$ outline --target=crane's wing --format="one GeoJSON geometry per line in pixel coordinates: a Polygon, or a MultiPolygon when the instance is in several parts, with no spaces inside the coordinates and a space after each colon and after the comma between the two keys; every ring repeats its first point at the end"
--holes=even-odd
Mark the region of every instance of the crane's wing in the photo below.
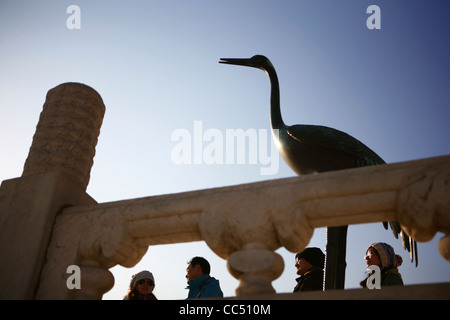
{"type": "MultiPolygon", "coordinates": [[[[373,165],[385,164],[385,161],[369,148],[357,139],[346,133],[329,127],[314,125],[295,125],[288,127],[287,132],[292,138],[302,143],[326,147],[350,154],[355,158],[356,163],[356,167],[370,166],[373,165]]],[[[415,261],[415,265],[418,266],[418,259],[417,244],[401,227],[397,221],[391,221],[389,222],[383,222],[383,226],[387,230],[389,224],[395,237],[398,239],[398,235],[400,234],[403,247],[410,253],[410,260],[415,261]]]]}
{"type": "Polygon", "coordinates": [[[358,166],[364,166],[381,164],[385,164],[384,160],[360,141],[346,133],[329,127],[314,125],[294,125],[287,128],[288,135],[299,142],[314,145],[321,146],[347,153],[351,155],[356,159],[358,166]]]}

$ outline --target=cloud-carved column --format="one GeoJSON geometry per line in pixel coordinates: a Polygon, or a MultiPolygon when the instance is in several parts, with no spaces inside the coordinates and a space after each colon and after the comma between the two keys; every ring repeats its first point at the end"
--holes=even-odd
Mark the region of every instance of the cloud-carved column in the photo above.
{"type": "Polygon", "coordinates": [[[33,299],[39,282],[40,272],[44,264],[48,244],[51,238],[55,217],[67,206],[96,203],[86,192],[98,137],[105,111],[105,107],[99,94],[89,86],[78,83],[64,83],[48,91],[24,169],[20,178],[3,181],[0,190],[0,255],[7,258],[0,259],[0,298],[9,299],[33,299]]]}

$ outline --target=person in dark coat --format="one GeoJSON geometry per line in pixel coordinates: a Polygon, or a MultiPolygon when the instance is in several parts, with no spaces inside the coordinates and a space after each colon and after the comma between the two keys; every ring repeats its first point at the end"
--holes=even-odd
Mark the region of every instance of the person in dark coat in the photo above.
{"type": "Polygon", "coordinates": [[[312,248],[307,248],[303,251],[296,254],[295,259],[296,261],[295,266],[297,269],[297,273],[300,277],[296,278],[297,284],[294,289],[294,292],[310,291],[317,290],[323,290],[323,282],[324,272],[323,270],[324,266],[325,256],[320,248],[310,247],[312,248]]]}

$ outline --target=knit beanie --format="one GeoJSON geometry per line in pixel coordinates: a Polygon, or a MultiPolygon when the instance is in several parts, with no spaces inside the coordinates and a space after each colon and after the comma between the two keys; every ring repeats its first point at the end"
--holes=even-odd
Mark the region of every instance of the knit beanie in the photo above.
{"type": "Polygon", "coordinates": [[[400,256],[395,254],[394,249],[388,244],[380,242],[378,242],[370,245],[370,247],[374,248],[377,252],[380,258],[381,262],[381,268],[387,268],[385,267],[391,268],[395,268],[401,265],[403,261],[403,260],[400,256]]]}
{"type": "Polygon", "coordinates": [[[130,290],[134,290],[136,284],[139,280],[146,279],[151,279],[155,284],[154,278],[151,272],[144,270],[132,276],[131,281],[130,279],[130,284],[129,288],[130,290]]]}
{"type": "Polygon", "coordinates": [[[321,250],[321,249],[314,247],[310,247],[312,248],[307,248],[303,251],[297,254],[296,257],[298,259],[304,258],[305,259],[314,267],[320,267],[322,270],[324,267],[324,262],[325,256],[321,250]]]}

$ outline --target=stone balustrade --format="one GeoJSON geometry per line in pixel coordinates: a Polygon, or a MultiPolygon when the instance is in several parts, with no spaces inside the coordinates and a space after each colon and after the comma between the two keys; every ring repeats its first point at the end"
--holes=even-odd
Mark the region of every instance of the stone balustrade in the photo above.
{"type": "Polygon", "coordinates": [[[132,267],[143,257],[150,245],[205,241],[212,251],[227,261],[228,271],[240,281],[236,293],[237,297],[262,297],[275,293],[271,282],[280,276],[284,268],[283,258],[275,252],[281,246],[292,252],[302,251],[310,241],[314,228],[397,220],[416,241],[430,241],[438,231],[446,235],[440,241],[438,250],[446,260],[450,260],[450,156],[446,156],[386,165],[367,167],[211,189],[112,202],[99,204],[85,193],[104,108],[100,96],[91,88],[78,84],[65,84],[52,90],[67,92],[60,98],[46,101],[52,106],[50,112],[45,105],[22,177],[2,182],[0,193],[0,255],[12,258],[0,262],[0,285],[8,295],[0,298],[29,299],[100,299],[114,284],[114,278],[108,269],[116,265],[132,267]],[[80,266],[84,286],[79,290],[70,290],[65,283],[68,277],[67,268],[72,265],[80,266]],[[76,111],[81,118],[71,116],[57,121],[57,108],[60,104],[70,109],[84,107],[84,112],[76,111]],[[13,236],[20,228],[32,234],[28,242],[20,242],[13,236]],[[83,125],[82,116],[91,119],[86,128],[79,128],[83,125]],[[40,137],[39,128],[51,134],[40,137]],[[86,130],[84,139],[77,130],[86,130]],[[51,122],[45,114],[55,115],[51,122]],[[16,275],[18,268],[22,279],[16,275]],[[52,142],[51,136],[55,136],[56,142],[52,142]],[[52,126],[55,121],[61,126],[52,126]]]}
{"type": "MultiPolygon", "coordinates": [[[[450,157],[440,157],[423,160],[355,169],[220,188],[67,208],[57,217],[52,240],[48,248],[47,263],[44,267],[37,298],[65,298],[69,291],[62,279],[67,276],[66,269],[68,265],[75,264],[103,270],[104,278],[92,275],[96,288],[109,289],[107,283],[112,286],[111,276],[106,270],[117,264],[131,268],[141,259],[150,245],[178,243],[203,240],[218,255],[227,260],[227,266],[231,274],[241,281],[235,293],[240,295],[275,293],[270,283],[280,276],[284,267],[283,259],[274,251],[282,246],[292,252],[301,251],[309,243],[314,228],[396,220],[418,241],[429,241],[438,231],[450,235],[449,212],[449,198],[450,157]],[[54,289],[60,286],[60,292],[54,289]]],[[[439,250],[444,258],[450,261],[448,236],[440,241],[439,250]]],[[[94,298],[100,298],[104,292],[99,291],[94,298]]]]}

